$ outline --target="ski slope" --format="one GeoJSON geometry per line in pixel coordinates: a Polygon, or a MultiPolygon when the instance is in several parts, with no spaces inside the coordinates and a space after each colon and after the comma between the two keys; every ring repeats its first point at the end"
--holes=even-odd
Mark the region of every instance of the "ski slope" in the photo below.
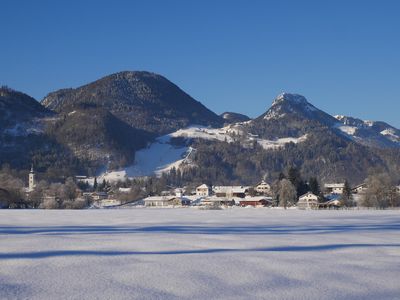
{"type": "MultiPolygon", "coordinates": [[[[181,146],[173,145],[172,138],[184,138],[190,144],[190,140],[197,139],[210,140],[230,143],[234,142],[236,137],[241,136],[242,146],[246,147],[251,143],[255,141],[266,150],[277,149],[282,147],[288,143],[296,143],[303,142],[307,139],[307,135],[296,138],[291,137],[279,138],[272,140],[261,139],[249,133],[244,133],[242,129],[242,123],[238,123],[221,128],[210,128],[198,125],[194,125],[160,137],[147,147],[136,152],[134,164],[121,170],[105,172],[99,175],[97,179],[99,183],[104,179],[110,182],[114,182],[128,178],[156,175],[160,177],[162,173],[170,171],[173,168],[177,169],[181,167],[188,155],[189,147],[185,145],[181,146]]],[[[87,182],[92,183],[95,178],[91,178],[87,182]]]]}
{"type": "Polygon", "coordinates": [[[397,299],[400,294],[400,211],[310,211],[267,209],[237,208],[215,211],[207,211],[190,208],[182,209],[141,209],[84,210],[77,211],[37,210],[0,210],[0,299],[244,299],[397,299]]]}

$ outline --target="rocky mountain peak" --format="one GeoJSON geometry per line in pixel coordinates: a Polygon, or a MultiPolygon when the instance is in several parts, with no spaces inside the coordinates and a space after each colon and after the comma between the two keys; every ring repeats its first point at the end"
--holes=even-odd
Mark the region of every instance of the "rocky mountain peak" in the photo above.
{"type": "Polygon", "coordinates": [[[285,92],[280,94],[273,100],[272,106],[273,106],[284,103],[284,102],[294,104],[301,105],[305,105],[309,104],[307,100],[304,96],[298,94],[288,93],[285,92]]]}

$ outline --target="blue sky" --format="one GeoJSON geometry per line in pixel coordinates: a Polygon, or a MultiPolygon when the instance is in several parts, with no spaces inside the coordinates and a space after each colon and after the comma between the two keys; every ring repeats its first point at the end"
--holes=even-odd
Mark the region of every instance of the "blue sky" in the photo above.
{"type": "Polygon", "coordinates": [[[329,113],[351,115],[365,119],[384,120],[400,128],[398,89],[400,85],[400,1],[307,1],[239,1],[199,1],[151,1],[41,1],[1,0],[0,37],[0,83],[29,94],[40,100],[49,92],[66,87],[76,87],[112,73],[124,70],[147,70],[162,74],[215,112],[232,111],[240,112],[256,117],[267,109],[276,95],[284,91],[303,94],[313,104],[329,113]]]}

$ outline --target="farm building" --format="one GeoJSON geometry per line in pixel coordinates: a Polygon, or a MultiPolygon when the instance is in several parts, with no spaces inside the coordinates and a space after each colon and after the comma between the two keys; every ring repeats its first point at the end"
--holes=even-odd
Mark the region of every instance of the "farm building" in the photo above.
{"type": "Polygon", "coordinates": [[[272,204],[272,198],[270,197],[247,197],[243,199],[240,199],[239,201],[239,205],[243,207],[250,206],[257,207],[264,206],[268,206],[272,204]]]}

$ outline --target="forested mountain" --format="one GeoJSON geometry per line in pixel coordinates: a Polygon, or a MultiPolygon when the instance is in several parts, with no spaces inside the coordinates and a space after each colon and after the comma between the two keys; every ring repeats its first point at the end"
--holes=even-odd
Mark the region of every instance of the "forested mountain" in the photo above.
{"type": "Polygon", "coordinates": [[[192,124],[219,126],[223,124],[223,119],[191,97],[174,84],[162,76],[157,74],[146,72],[121,72],[104,77],[94,82],[75,89],[65,89],[51,93],[42,100],[42,104],[49,109],[59,112],[68,113],[78,108],[91,107],[101,107],[109,111],[121,120],[135,128],[144,130],[150,133],[158,135],[164,134],[192,124]]]}
{"type": "Polygon", "coordinates": [[[197,150],[195,161],[197,167],[185,171],[183,178],[189,178],[193,180],[200,177],[218,184],[233,182],[249,184],[263,177],[269,180],[279,177],[279,173],[293,167],[300,169],[306,178],[316,176],[323,181],[342,181],[346,179],[353,183],[362,182],[370,170],[376,168],[382,169],[390,173],[394,176],[398,176],[400,169],[400,149],[397,140],[398,130],[384,122],[362,122],[363,126],[359,124],[349,124],[349,119],[336,118],[320,110],[308,102],[305,97],[299,95],[284,93],[273,100],[271,107],[257,118],[248,122],[237,124],[235,128],[234,142],[230,143],[221,142],[221,138],[213,141],[195,140],[193,145],[197,150]]]}
{"type": "Polygon", "coordinates": [[[251,184],[263,177],[271,181],[292,166],[300,169],[304,177],[317,176],[323,181],[337,181],[347,179],[353,183],[359,183],[365,178],[371,168],[380,168],[396,176],[400,170],[400,130],[383,122],[363,121],[355,118],[340,116],[334,117],[312,105],[302,95],[283,93],[273,100],[270,108],[255,119],[236,113],[225,113],[218,116],[162,76],[147,72],[122,72],[107,76],[87,85],[74,89],[64,89],[51,93],[40,103],[25,94],[6,88],[0,88],[0,164],[7,163],[18,169],[27,169],[32,162],[42,172],[51,178],[76,174],[95,175],[101,170],[121,170],[129,166],[132,171],[138,162],[134,157],[139,155],[141,170],[150,170],[147,164],[151,163],[153,168],[170,172],[169,176],[181,184],[193,182],[209,182],[217,184],[251,184]],[[183,159],[187,153],[191,153],[190,159],[183,159]],[[162,167],[156,164],[163,161],[162,167]]]}

